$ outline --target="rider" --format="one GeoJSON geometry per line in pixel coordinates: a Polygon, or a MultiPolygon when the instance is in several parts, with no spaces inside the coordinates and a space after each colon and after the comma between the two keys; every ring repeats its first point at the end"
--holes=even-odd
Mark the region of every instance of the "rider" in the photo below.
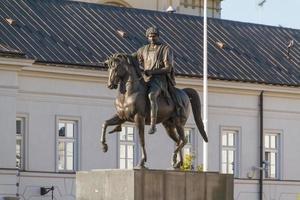
{"type": "Polygon", "coordinates": [[[156,132],[156,125],[158,105],[157,100],[158,96],[162,93],[166,98],[169,103],[171,98],[170,93],[174,93],[175,85],[175,77],[173,67],[173,56],[171,51],[169,47],[159,42],[159,30],[155,27],[151,27],[146,30],[146,36],[148,39],[149,44],[146,45],[140,48],[136,53],[137,58],[140,64],[144,69],[144,79],[147,84],[148,88],[148,97],[150,101],[151,109],[151,120],[150,129],[148,133],[152,134],[156,132]]]}

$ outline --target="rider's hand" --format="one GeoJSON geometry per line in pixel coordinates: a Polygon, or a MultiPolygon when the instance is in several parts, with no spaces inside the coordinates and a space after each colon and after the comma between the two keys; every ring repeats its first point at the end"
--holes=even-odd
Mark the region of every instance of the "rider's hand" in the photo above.
{"type": "Polygon", "coordinates": [[[151,70],[145,70],[144,73],[146,76],[151,76],[152,75],[151,70]]]}

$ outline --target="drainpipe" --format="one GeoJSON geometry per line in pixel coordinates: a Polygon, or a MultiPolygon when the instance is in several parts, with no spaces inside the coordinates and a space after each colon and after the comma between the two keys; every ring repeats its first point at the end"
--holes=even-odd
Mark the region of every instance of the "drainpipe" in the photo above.
{"type": "Polygon", "coordinates": [[[259,199],[262,200],[263,200],[263,180],[264,162],[264,154],[263,150],[264,144],[264,139],[263,128],[264,130],[263,123],[263,97],[264,91],[261,91],[260,96],[260,168],[259,187],[259,199]]]}

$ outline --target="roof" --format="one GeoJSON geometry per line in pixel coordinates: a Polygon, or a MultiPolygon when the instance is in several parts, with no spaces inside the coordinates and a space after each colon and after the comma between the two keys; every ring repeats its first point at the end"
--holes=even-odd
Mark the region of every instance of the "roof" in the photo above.
{"type": "MultiPolygon", "coordinates": [[[[1,32],[0,43],[11,47],[25,53],[28,58],[34,59],[38,62],[59,63],[96,67],[103,67],[101,63],[110,55],[117,52],[131,53],[147,42],[144,33],[147,27],[154,25],[161,29],[161,41],[168,44],[174,52],[174,65],[177,75],[197,77],[202,77],[202,66],[203,54],[202,50],[203,26],[203,17],[144,10],[109,6],[79,2],[59,0],[20,0],[16,1],[6,0],[0,0],[0,21],[1,32]]],[[[208,78],[213,79],[228,80],[294,86],[300,86],[300,30],[215,19],[208,18],[208,78]]]]}

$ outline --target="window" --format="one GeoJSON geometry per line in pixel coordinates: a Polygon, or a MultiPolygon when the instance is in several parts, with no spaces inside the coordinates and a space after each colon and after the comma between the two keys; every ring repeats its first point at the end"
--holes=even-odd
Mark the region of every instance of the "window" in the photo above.
{"type": "MultiPolygon", "coordinates": [[[[185,128],[184,131],[185,137],[187,141],[187,142],[183,149],[182,150],[184,160],[185,158],[186,160],[187,156],[191,156],[192,161],[191,165],[192,164],[191,168],[194,169],[194,168],[197,163],[197,158],[196,149],[197,149],[195,141],[195,129],[191,128],[185,128]]],[[[179,151],[176,158],[179,159],[180,157],[179,151]]],[[[176,144],[175,147],[176,149],[176,144]]]]}
{"type": "Polygon", "coordinates": [[[222,145],[221,156],[221,172],[224,173],[229,174],[233,174],[237,175],[237,169],[236,171],[237,161],[237,150],[238,146],[237,145],[238,139],[237,139],[239,131],[237,130],[223,128],[221,132],[221,141],[222,145]]]}
{"type": "Polygon", "coordinates": [[[183,156],[188,155],[192,155],[196,157],[195,152],[195,138],[194,129],[190,128],[186,128],[184,129],[185,137],[187,140],[187,142],[185,146],[184,147],[183,152],[183,156]]]}
{"type": "MultiPolygon", "coordinates": [[[[200,15],[198,14],[203,15],[203,12],[204,4],[203,0],[180,0],[180,4],[179,8],[177,8],[181,13],[183,12],[189,14],[200,15]]],[[[207,3],[207,12],[208,16],[220,18],[221,2],[223,0],[209,0],[207,3]]]]}
{"type": "Polygon", "coordinates": [[[280,138],[278,133],[265,133],[264,139],[264,143],[265,153],[264,152],[265,158],[265,178],[275,179],[279,178],[279,146],[280,142],[279,140],[280,138]]]}
{"type": "Polygon", "coordinates": [[[136,163],[137,153],[137,148],[135,144],[136,137],[135,135],[135,131],[134,127],[128,126],[124,126],[123,125],[122,130],[119,134],[119,168],[122,169],[131,169],[133,168],[135,163],[136,163]]]}
{"type": "Polygon", "coordinates": [[[76,143],[78,127],[78,121],[66,120],[58,120],[58,129],[57,134],[58,142],[57,146],[58,160],[58,171],[75,171],[76,169],[76,150],[77,148],[76,143]]]}
{"type": "Polygon", "coordinates": [[[16,121],[16,168],[20,169],[24,169],[24,144],[25,126],[25,118],[17,118],[16,121]]]}
{"type": "Polygon", "coordinates": [[[202,6],[201,5],[201,0],[180,0],[180,4],[186,7],[192,7],[193,8],[202,6]]]}

